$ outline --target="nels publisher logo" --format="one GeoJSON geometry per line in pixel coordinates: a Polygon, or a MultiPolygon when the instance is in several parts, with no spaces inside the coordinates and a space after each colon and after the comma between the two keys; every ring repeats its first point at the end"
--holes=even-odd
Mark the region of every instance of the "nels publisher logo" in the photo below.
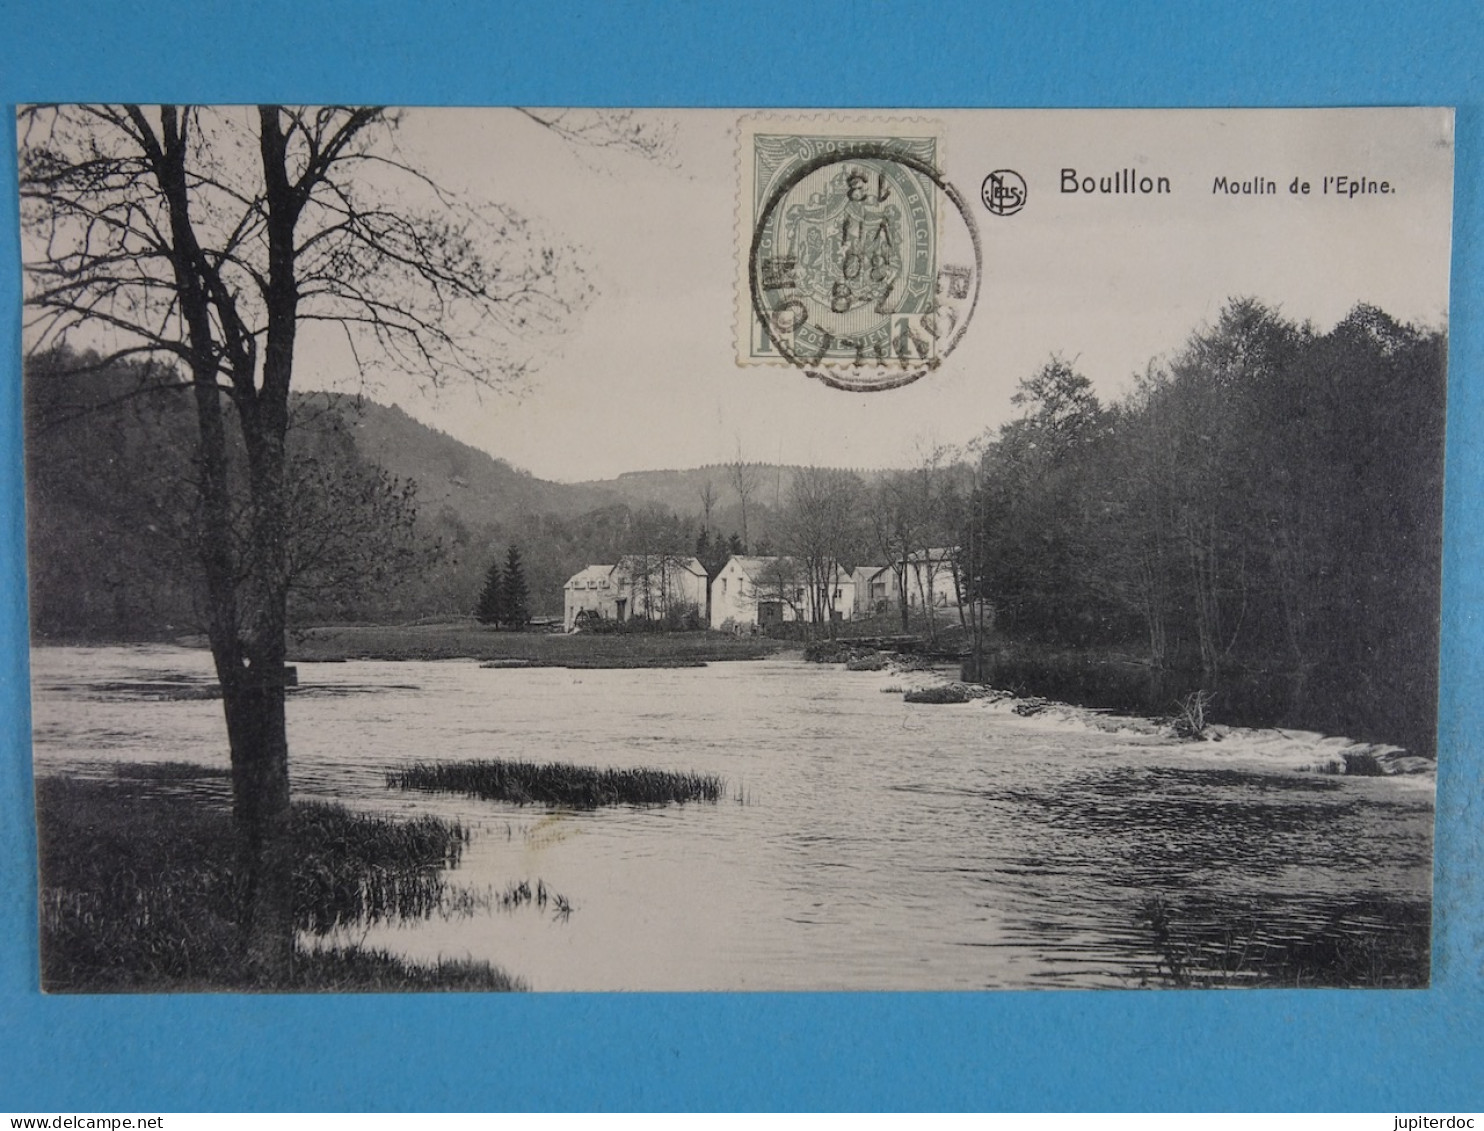
{"type": "Polygon", "coordinates": [[[981,188],[981,198],[986,208],[995,216],[1008,216],[1017,213],[1024,207],[1027,197],[1026,182],[1015,170],[1001,169],[990,173],[985,179],[981,188]]]}

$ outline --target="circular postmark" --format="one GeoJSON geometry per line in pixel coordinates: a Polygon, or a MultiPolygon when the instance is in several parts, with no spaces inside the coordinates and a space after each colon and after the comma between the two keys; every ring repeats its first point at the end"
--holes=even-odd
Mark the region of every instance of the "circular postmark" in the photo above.
{"type": "Polygon", "coordinates": [[[906,386],[938,368],[964,335],[977,302],[982,274],[982,250],[977,229],[965,200],[928,161],[886,143],[860,141],[847,149],[825,152],[787,173],[771,188],[757,216],[749,252],[748,279],[754,316],[780,358],[832,387],[859,393],[906,386]]]}
{"type": "Polygon", "coordinates": [[[1020,211],[1025,205],[1027,197],[1027,187],[1023,178],[1015,170],[1001,169],[992,172],[986,177],[981,187],[981,199],[991,214],[999,216],[1010,216],[1020,211]]]}

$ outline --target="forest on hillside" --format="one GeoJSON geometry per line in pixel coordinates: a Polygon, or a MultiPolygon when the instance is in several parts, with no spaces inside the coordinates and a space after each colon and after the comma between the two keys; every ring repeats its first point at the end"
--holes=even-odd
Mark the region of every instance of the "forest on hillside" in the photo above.
{"type": "Polygon", "coordinates": [[[1188,673],[1187,682],[1233,701],[1246,697],[1265,720],[1392,741],[1432,752],[1437,704],[1447,334],[1399,323],[1375,307],[1359,306],[1327,333],[1294,322],[1251,300],[1233,302],[1166,364],[1152,365],[1122,402],[1104,407],[1072,366],[1056,359],[1020,386],[1021,416],[979,446],[972,492],[956,525],[967,589],[991,605],[999,635],[1046,649],[1125,650],[1155,670],[1188,673]]]}
{"type": "MultiPolygon", "coordinates": [[[[680,513],[655,501],[649,480],[568,485],[544,481],[427,427],[397,408],[347,396],[305,392],[292,397],[289,478],[292,484],[290,617],[295,626],[348,621],[402,621],[472,615],[489,565],[520,547],[535,616],[561,614],[563,582],[581,567],[632,552],[700,553],[710,561],[733,547],[721,530],[728,521],[753,526],[753,544],[767,550],[771,509],[750,486],[747,504],[723,496],[726,470],[661,474],[661,497],[690,498],[690,510],[680,513]]],[[[118,640],[171,638],[203,630],[195,485],[196,417],[184,379],[173,368],[57,351],[26,360],[25,412],[32,633],[38,639],[118,640]]],[[[748,479],[776,491],[783,469],[740,464],[748,479]]],[[[234,447],[229,463],[238,478],[246,473],[245,455],[234,447]]]]}

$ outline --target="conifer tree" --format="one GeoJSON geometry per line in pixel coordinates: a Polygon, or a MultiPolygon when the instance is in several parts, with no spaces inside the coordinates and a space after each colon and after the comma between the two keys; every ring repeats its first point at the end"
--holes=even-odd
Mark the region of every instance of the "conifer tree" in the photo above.
{"type": "Polygon", "coordinates": [[[513,544],[509,547],[501,586],[503,623],[521,629],[530,619],[528,603],[529,596],[519,547],[513,544]]]}
{"type": "Polygon", "coordinates": [[[506,585],[500,562],[497,558],[491,563],[479,599],[475,614],[480,623],[498,627],[507,620],[506,585]]]}

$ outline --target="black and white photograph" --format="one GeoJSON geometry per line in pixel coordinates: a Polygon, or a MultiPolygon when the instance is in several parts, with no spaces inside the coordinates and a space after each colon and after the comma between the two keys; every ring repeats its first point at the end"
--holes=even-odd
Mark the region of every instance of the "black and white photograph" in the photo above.
{"type": "Polygon", "coordinates": [[[49,993],[548,991],[883,991],[1423,988],[1430,984],[1453,131],[1450,109],[1174,110],[813,110],[25,105],[18,112],[27,529],[41,989],[49,993]]]}

